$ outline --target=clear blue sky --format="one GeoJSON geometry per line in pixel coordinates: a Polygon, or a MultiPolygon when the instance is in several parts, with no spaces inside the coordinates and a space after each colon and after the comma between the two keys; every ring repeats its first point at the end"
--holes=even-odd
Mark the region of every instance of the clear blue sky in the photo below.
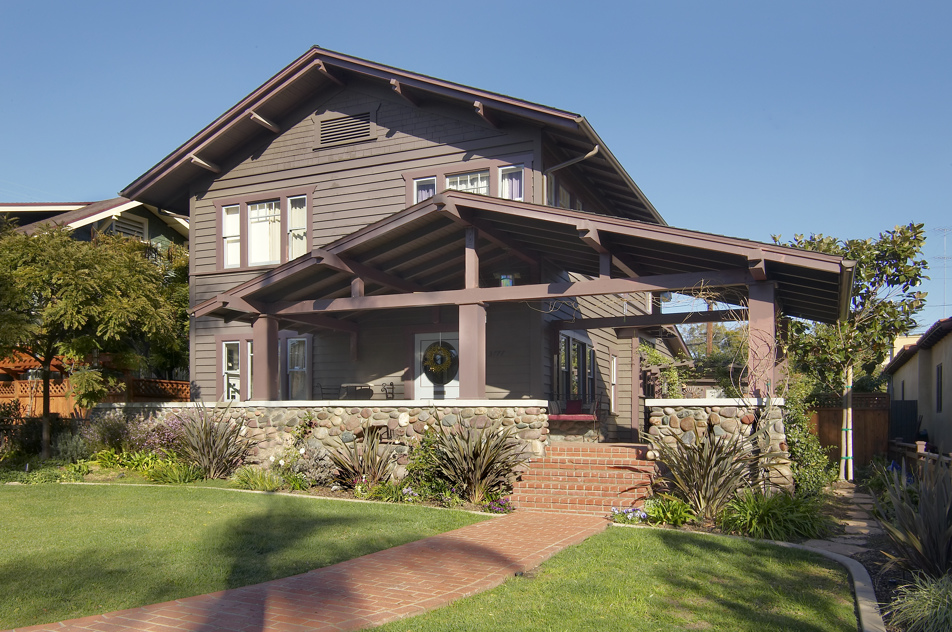
{"type": "Polygon", "coordinates": [[[931,263],[930,304],[921,319],[925,325],[952,312],[943,306],[945,253],[942,229],[952,227],[952,2],[806,1],[789,2],[675,1],[492,3],[453,2],[187,1],[143,2],[0,0],[0,201],[87,201],[109,198],[313,44],[352,55],[584,114],[670,225],[765,241],[773,234],[822,233],[845,237],[871,237],[900,223],[925,222],[929,237],[925,252],[931,263]]]}

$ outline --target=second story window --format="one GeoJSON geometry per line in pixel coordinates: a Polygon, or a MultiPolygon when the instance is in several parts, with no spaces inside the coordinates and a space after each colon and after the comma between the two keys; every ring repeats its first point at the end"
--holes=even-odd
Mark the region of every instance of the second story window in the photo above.
{"type": "Polygon", "coordinates": [[[489,170],[476,172],[446,176],[446,188],[460,191],[485,195],[489,195],[489,170]]]}
{"type": "Polygon", "coordinates": [[[291,260],[306,254],[310,249],[309,229],[310,219],[308,194],[297,193],[267,197],[246,198],[228,201],[217,205],[219,209],[219,268],[229,269],[278,264],[291,260]]]}
{"type": "Polygon", "coordinates": [[[523,182],[523,172],[524,170],[522,165],[517,165],[499,169],[500,179],[499,197],[506,199],[520,201],[524,201],[523,182]]]}
{"type": "Polygon", "coordinates": [[[434,196],[436,192],[436,177],[431,177],[429,178],[423,178],[414,180],[414,203],[419,203],[434,196]]]}

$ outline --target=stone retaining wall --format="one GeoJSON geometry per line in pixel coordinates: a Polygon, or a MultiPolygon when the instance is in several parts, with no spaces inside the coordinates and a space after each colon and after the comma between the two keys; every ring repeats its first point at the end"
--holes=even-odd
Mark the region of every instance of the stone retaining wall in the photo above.
{"type": "MultiPolygon", "coordinates": [[[[693,443],[697,438],[710,434],[714,436],[748,436],[766,426],[770,441],[769,450],[783,454],[771,472],[771,483],[789,489],[793,483],[783,421],[782,402],[769,404],[762,400],[734,399],[719,398],[684,400],[675,399],[646,401],[646,429],[650,436],[670,444],[676,442],[675,436],[687,443],[693,443]]],[[[648,459],[657,458],[657,452],[649,451],[648,459]]]]}
{"type": "MultiPolygon", "coordinates": [[[[265,465],[281,457],[294,440],[291,431],[305,421],[311,421],[315,425],[308,442],[318,441],[324,446],[354,441],[361,428],[369,425],[388,429],[387,436],[396,442],[411,442],[425,431],[425,427],[438,422],[447,429],[459,424],[465,427],[483,428],[498,422],[505,426],[515,426],[517,435],[535,455],[543,455],[548,433],[546,409],[542,406],[488,406],[420,406],[395,404],[381,407],[378,402],[349,402],[344,405],[256,405],[252,403],[232,404],[227,411],[228,418],[246,427],[242,434],[257,443],[250,462],[265,465]]],[[[132,414],[139,412],[153,415],[160,419],[175,415],[187,414],[191,405],[169,404],[157,406],[131,404],[111,406],[103,405],[98,409],[121,408],[132,414]]],[[[406,454],[407,447],[397,445],[397,452],[406,454]]]]}

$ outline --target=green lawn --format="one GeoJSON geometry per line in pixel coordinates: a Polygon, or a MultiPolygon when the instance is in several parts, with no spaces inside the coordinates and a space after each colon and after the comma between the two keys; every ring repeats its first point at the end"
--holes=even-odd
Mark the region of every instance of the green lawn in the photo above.
{"type": "Polygon", "coordinates": [[[736,539],[720,538],[669,530],[613,528],[557,555],[529,577],[514,577],[495,590],[461,600],[439,610],[378,628],[383,632],[465,630],[520,631],[601,631],[647,632],[686,630],[752,631],[855,632],[857,625],[848,575],[843,568],[825,558],[800,551],[736,539]]]}
{"type": "Polygon", "coordinates": [[[484,520],[479,515],[413,506],[357,503],[312,498],[240,493],[213,488],[179,487],[44,485],[18,486],[1,485],[0,498],[0,630],[150,604],[289,576],[484,520]]]}

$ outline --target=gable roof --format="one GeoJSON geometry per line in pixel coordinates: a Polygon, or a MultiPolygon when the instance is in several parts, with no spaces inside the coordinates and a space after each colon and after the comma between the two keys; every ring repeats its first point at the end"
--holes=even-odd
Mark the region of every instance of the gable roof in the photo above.
{"type": "Polygon", "coordinates": [[[892,375],[917,354],[920,349],[930,349],[948,335],[952,330],[952,318],[945,318],[937,321],[919,338],[915,344],[904,346],[883,369],[884,373],[892,375]]]}
{"type": "Polygon", "coordinates": [[[235,152],[251,141],[281,132],[280,123],[305,101],[321,90],[342,85],[357,77],[387,86],[412,104],[419,105],[434,101],[454,104],[474,110],[485,119],[501,126],[511,123],[531,124],[543,128],[552,148],[568,161],[598,150],[585,160],[575,163],[575,167],[600,193],[601,200],[619,216],[660,224],[665,222],[583,116],[570,112],[388,66],[316,47],[311,48],[121,191],[122,196],[188,214],[189,184],[206,176],[235,152]]]}
{"type": "MultiPolygon", "coordinates": [[[[112,199],[89,203],[73,204],[39,204],[40,208],[58,212],[43,213],[43,218],[32,222],[20,225],[17,230],[27,233],[32,233],[42,225],[51,224],[66,226],[76,229],[101,220],[118,215],[126,211],[138,208],[143,208],[158,217],[174,230],[184,237],[188,238],[188,225],[187,218],[170,213],[149,208],[141,202],[132,200],[122,197],[117,197],[112,199]]],[[[8,206],[14,209],[14,205],[0,205],[0,213],[4,212],[8,206]]],[[[21,213],[20,216],[27,216],[21,213]]]]}

